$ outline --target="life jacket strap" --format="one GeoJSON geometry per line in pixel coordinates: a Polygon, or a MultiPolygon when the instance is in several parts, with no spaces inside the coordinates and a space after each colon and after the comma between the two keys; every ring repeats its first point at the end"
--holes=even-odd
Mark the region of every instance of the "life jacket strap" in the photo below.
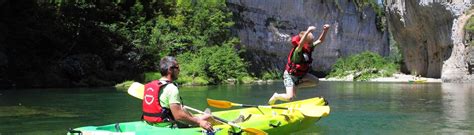
{"type": "Polygon", "coordinates": [[[163,116],[162,113],[153,113],[143,112],[143,116],[157,117],[162,117],[163,116]]]}

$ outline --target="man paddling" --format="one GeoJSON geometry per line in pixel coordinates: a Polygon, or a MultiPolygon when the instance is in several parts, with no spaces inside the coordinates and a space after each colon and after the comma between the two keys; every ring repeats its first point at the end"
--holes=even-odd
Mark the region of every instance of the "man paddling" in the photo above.
{"type": "Polygon", "coordinates": [[[183,101],[179,95],[179,91],[177,87],[173,82],[178,79],[178,75],[180,71],[178,62],[175,58],[170,56],[167,56],[160,60],[160,72],[162,76],[159,80],[155,80],[145,85],[145,88],[142,106],[143,110],[143,120],[151,125],[155,125],[157,126],[163,124],[163,122],[172,122],[176,123],[177,127],[185,127],[188,125],[198,125],[204,129],[209,131],[213,130],[211,122],[206,121],[211,118],[211,114],[204,114],[199,117],[195,117],[185,110],[183,106],[183,101]]]}
{"type": "Polygon", "coordinates": [[[323,31],[319,37],[319,39],[313,42],[314,37],[312,33],[317,27],[311,26],[305,31],[300,32],[299,35],[292,37],[292,42],[293,48],[290,52],[288,56],[288,61],[283,75],[284,83],[286,89],[286,93],[280,94],[276,93],[269,99],[268,104],[273,105],[277,100],[288,101],[292,100],[296,93],[296,86],[300,87],[301,86],[307,86],[316,85],[319,80],[313,75],[308,73],[312,62],[312,53],[315,47],[323,42],[325,38],[326,34],[329,29],[330,25],[326,23],[323,27],[323,31]]]}

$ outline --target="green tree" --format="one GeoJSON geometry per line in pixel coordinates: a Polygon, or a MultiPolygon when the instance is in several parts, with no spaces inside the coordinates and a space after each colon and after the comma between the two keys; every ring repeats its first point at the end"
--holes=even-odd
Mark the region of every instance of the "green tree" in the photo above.
{"type": "MultiPolygon", "coordinates": [[[[140,64],[135,64],[145,70],[144,79],[147,81],[160,78],[157,68],[159,61],[162,57],[167,55],[176,56],[181,64],[181,75],[179,80],[181,83],[198,84],[216,84],[230,78],[238,78],[249,77],[246,68],[246,63],[240,56],[240,51],[234,48],[239,43],[237,38],[231,34],[230,29],[234,24],[232,20],[232,14],[226,6],[226,0],[162,0],[158,1],[136,0],[102,1],[79,1],[57,0],[41,1],[45,4],[50,4],[59,11],[70,11],[74,16],[65,21],[71,32],[84,30],[89,31],[84,25],[91,26],[102,29],[112,35],[123,39],[123,42],[109,41],[110,38],[102,38],[102,40],[117,44],[117,50],[124,46],[131,47],[125,55],[136,56],[130,58],[139,59],[140,64]],[[85,18],[82,13],[88,13],[85,18]]],[[[96,52],[106,52],[102,50],[96,52]]]]}

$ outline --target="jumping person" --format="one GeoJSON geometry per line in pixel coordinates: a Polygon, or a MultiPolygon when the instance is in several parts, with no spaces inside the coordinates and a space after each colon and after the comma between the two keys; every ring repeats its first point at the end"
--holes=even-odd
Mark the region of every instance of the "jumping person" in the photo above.
{"type": "Polygon", "coordinates": [[[326,23],[323,27],[323,31],[319,37],[319,39],[313,42],[314,38],[313,34],[311,32],[317,28],[313,26],[308,27],[307,31],[302,31],[297,35],[292,37],[292,43],[293,47],[290,52],[288,56],[288,61],[283,75],[284,83],[286,89],[286,93],[279,94],[275,92],[272,97],[269,99],[268,104],[273,105],[277,100],[288,101],[292,100],[296,93],[296,87],[303,87],[314,86],[319,82],[318,78],[313,75],[309,73],[310,66],[313,60],[312,57],[312,53],[315,47],[323,42],[325,38],[326,34],[329,29],[330,25],[326,23]]]}

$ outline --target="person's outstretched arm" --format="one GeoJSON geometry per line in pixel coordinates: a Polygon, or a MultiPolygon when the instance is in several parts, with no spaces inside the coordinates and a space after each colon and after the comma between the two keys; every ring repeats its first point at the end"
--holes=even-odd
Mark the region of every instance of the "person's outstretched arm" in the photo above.
{"type": "Polygon", "coordinates": [[[315,30],[317,28],[313,26],[309,26],[307,30],[304,34],[302,38],[301,36],[299,43],[298,42],[298,46],[295,51],[299,52],[299,50],[300,52],[304,44],[304,42],[306,39],[309,33],[315,30]]]}
{"type": "Polygon", "coordinates": [[[329,30],[330,26],[329,24],[325,24],[323,27],[323,30],[321,34],[318,39],[319,40],[314,41],[313,43],[313,47],[315,47],[321,43],[324,42],[327,31],[329,30]]]}
{"type": "Polygon", "coordinates": [[[295,63],[298,63],[300,59],[300,55],[305,42],[304,42],[309,34],[310,33],[316,29],[317,28],[313,26],[309,26],[311,27],[308,27],[307,31],[303,34],[303,37],[300,37],[300,42],[299,40],[298,45],[296,49],[294,50],[293,55],[292,55],[290,60],[295,63]]]}

